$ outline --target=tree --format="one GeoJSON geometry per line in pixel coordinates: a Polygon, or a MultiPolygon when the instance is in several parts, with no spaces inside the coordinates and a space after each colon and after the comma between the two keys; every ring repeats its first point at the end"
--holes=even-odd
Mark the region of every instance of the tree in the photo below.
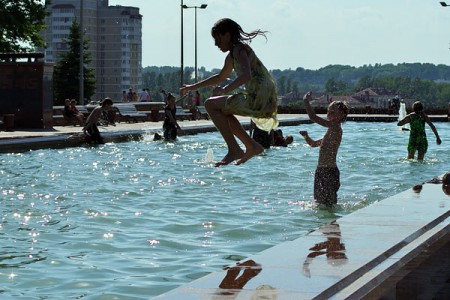
{"type": "Polygon", "coordinates": [[[286,76],[282,76],[278,79],[277,83],[277,87],[278,93],[280,95],[284,95],[286,92],[286,76]]]}
{"type": "Polygon", "coordinates": [[[44,20],[47,14],[44,1],[22,0],[17,0],[13,1],[9,0],[0,0],[0,52],[9,53],[13,53],[26,52],[32,50],[36,47],[43,47],[45,44],[43,39],[40,35],[41,30],[45,29],[44,20]]]}
{"type": "MultiPolygon", "coordinates": [[[[70,33],[69,38],[63,41],[69,45],[69,51],[65,52],[60,55],[59,60],[54,69],[53,79],[55,104],[63,104],[65,98],[76,98],[79,96],[80,64],[80,26],[78,22],[74,21],[70,29],[70,33]]],[[[94,70],[83,67],[84,81],[84,98],[89,99],[95,92],[95,79],[94,70]]],[[[88,45],[89,41],[85,39],[83,42],[83,61],[85,65],[89,64],[91,60],[91,55],[86,50],[90,49],[88,45]]]]}

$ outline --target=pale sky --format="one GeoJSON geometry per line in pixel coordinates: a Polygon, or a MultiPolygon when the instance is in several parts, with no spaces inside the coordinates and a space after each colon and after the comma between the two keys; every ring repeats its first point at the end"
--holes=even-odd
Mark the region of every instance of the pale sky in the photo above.
{"type": "MultiPolygon", "coordinates": [[[[427,63],[450,65],[450,7],[442,7],[437,0],[183,0],[184,5],[193,6],[208,5],[206,9],[197,9],[197,53],[198,67],[204,66],[208,70],[222,67],[226,56],[215,45],[209,31],[214,23],[221,18],[226,17],[233,19],[247,32],[257,29],[269,31],[267,43],[263,37],[256,38],[251,45],[254,50],[268,69],[295,69],[299,67],[315,70],[333,64],[349,65],[357,67],[370,64],[427,63]]],[[[143,42],[143,66],[181,66],[181,0],[110,0],[108,4],[139,7],[143,18],[142,38],[143,42]]],[[[184,9],[184,66],[195,66],[195,9],[184,9]]]]}

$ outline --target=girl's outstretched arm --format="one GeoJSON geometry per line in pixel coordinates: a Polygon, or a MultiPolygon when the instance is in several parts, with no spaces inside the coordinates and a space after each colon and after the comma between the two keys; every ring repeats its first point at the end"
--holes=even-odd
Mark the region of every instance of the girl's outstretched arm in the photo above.
{"type": "Polygon", "coordinates": [[[192,90],[196,90],[204,87],[216,85],[226,80],[233,69],[233,64],[231,56],[228,54],[225,60],[224,66],[220,72],[206,79],[191,85],[185,85],[180,88],[180,95],[183,96],[189,91],[192,90]]]}

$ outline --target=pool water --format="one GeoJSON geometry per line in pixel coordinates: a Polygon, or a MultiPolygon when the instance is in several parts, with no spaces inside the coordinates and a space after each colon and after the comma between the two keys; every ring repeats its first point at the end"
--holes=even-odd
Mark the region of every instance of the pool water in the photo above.
{"type": "Polygon", "coordinates": [[[424,162],[419,162],[405,159],[409,132],[401,132],[394,123],[361,123],[349,122],[344,125],[344,135],[338,158],[341,177],[338,206],[331,210],[317,209],[312,200],[314,171],[317,164],[318,149],[307,146],[297,131],[307,129],[312,138],[321,138],[324,128],[314,124],[282,128],[284,133],[294,135],[294,143],[287,148],[274,148],[240,166],[232,165],[216,168],[210,160],[211,153],[216,161],[225,154],[226,148],[218,133],[209,133],[180,137],[176,143],[154,142],[150,134],[140,142],[112,143],[94,147],[40,150],[16,154],[0,154],[1,169],[0,270],[0,298],[5,299],[77,299],[148,299],[280,243],[297,238],[325,223],[449,171],[450,161],[447,144],[450,140],[449,123],[436,123],[443,145],[437,146],[432,132],[427,129],[429,149],[424,162]]]}

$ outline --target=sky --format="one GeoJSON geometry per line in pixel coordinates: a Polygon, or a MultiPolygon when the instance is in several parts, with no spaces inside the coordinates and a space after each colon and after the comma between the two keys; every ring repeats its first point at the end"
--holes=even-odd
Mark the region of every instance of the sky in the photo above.
{"type": "MultiPolygon", "coordinates": [[[[262,37],[258,37],[252,41],[251,46],[268,70],[278,69],[283,70],[300,68],[315,70],[331,65],[348,65],[357,67],[365,65],[409,63],[426,63],[450,65],[450,7],[442,7],[437,0],[182,0],[110,0],[108,4],[138,7],[143,18],[142,33],[142,66],[181,66],[181,3],[190,6],[208,5],[206,9],[197,9],[197,66],[210,70],[222,67],[226,55],[216,47],[210,33],[210,29],[217,20],[226,17],[235,20],[247,32],[257,29],[268,31],[267,40],[262,37]]],[[[195,8],[183,9],[184,55],[184,66],[195,67],[195,8]]]]}

